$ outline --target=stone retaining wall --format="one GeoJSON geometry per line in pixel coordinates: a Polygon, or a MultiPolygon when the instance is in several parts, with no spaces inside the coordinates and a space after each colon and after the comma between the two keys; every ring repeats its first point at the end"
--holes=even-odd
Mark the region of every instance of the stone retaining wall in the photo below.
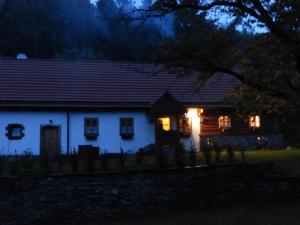
{"type": "Polygon", "coordinates": [[[111,174],[90,174],[31,178],[27,177],[17,178],[0,178],[0,225],[29,224],[78,224],[85,222],[99,220],[117,220],[121,218],[128,217],[149,215],[154,213],[178,210],[186,210],[199,208],[228,206],[270,201],[276,199],[289,196],[295,198],[299,197],[300,189],[300,179],[282,180],[273,175],[271,164],[244,164],[246,165],[222,166],[215,166],[185,169],[171,169],[151,171],[115,173],[111,174]]]}

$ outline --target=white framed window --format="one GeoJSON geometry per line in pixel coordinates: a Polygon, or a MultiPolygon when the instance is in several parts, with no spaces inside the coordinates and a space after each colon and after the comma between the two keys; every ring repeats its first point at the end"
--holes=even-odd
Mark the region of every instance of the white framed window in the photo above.
{"type": "Polygon", "coordinates": [[[97,118],[85,118],[84,121],[84,134],[86,138],[87,139],[92,140],[97,139],[97,138],[99,135],[99,119],[97,118]]]}

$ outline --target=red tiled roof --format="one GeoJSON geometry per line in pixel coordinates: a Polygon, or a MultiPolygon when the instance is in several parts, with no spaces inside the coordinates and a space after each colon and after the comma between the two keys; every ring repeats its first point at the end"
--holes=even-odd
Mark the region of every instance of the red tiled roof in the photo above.
{"type": "Polygon", "coordinates": [[[197,91],[193,91],[195,86],[199,80],[199,74],[193,73],[182,76],[164,69],[160,66],[149,64],[128,63],[109,61],[70,61],[48,60],[2,60],[0,62],[0,107],[18,106],[63,107],[148,107],[160,97],[168,90],[174,96],[184,105],[195,105],[222,104],[224,95],[237,81],[230,76],[225,74],[217,74],[197,91]]]}

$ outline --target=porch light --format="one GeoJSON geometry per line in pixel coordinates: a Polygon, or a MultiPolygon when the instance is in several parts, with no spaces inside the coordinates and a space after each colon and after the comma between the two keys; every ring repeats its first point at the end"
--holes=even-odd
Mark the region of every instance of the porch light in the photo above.
{"type": "Polygon", "coordinates": [[[231,127],[231,120],[229,116],[219,116],[218,120],[219,126],[219,128],[223,130],[224,131],[226,129],[230,129],[231,127]]]}
{"type": "Polygon", "coordinates": [[[170,119],[169,117],[165,117],[163,118],[158,118],[159,120],[163,130],[166,131],[170,131],[171,127],[170,119]]]}
{"type": "Polygon", "coordinates": [[[261,128],[260,127],[261,125],[260,120],[260,116],[250,116],[249,121],[249,127],[253,129],[261,128]]]}
{"type": "Polygon", "coordinates": [[[198,116],[199,118],[204,111],[203,108],[199,108],[201,109],[198,109],[198,116]]]}

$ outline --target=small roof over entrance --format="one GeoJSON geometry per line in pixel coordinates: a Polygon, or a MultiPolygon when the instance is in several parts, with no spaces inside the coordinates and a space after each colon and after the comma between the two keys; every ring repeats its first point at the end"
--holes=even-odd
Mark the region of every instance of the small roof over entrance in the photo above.
{"type": "Polygon", "coordinates": [[[186,111],[186,110],[178,100],[168,91],[166,91],[152,106],[150,110],[150,113],[155,115],[172,114],[178,114],[185,113],[186,111]]]}

